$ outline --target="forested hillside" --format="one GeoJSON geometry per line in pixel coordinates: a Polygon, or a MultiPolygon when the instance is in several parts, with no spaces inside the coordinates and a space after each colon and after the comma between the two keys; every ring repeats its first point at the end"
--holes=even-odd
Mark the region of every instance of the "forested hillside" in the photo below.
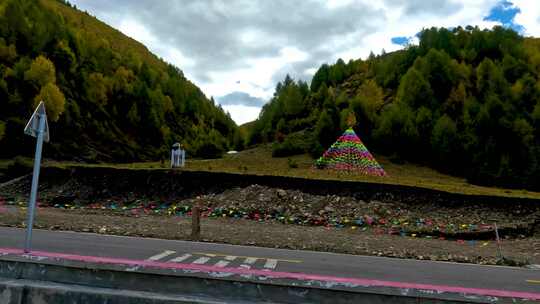
{"type": "Polygon", "coordinates": [[[49,0],[0,0],[0,157],[10,157],[16,155],[32,155],[34,140],[22,134],[24,126],[38,101],[45,100],[51,131],[51,143],[44,147],[45,157],[60,159],[77,159],[89,161],[112,161],[116,162],[162,158],[166,158],[171,144],[176,141],[184,143],[190,155],[195,154],[208,157],[216,156],[233,146],[233,141],[241,142],[237,126],[227,114],[204,96],[200,89],[186,79],[179,68],[166,63],[152,54],[141,44],[92,17],[61,1],[49,0]]]}
{"type": "Polygon", "coordinates": [[[419,45],[410,45],[403,50],[346,63],[341,60],[332,65],[322,65],[314,76],[309,89],[306,83],[287,78],[278,84],[273,99],[264,108],[259,118],[250,131],[249,143],[274,142],[273,151],[276,156],[307,152],[317,156],[335,140],[345,127],[350,113],[354,113],[357,121],[355,128],[370,150],[390,156],[397,162],[405,160],[428,165],[443,171],[467,177],[471,182],[540,189],[540,40],[522,37],[512,30],[499,27],[487,30],[471,27],[458,29],[432,28],[421,31],[419,45]]]}

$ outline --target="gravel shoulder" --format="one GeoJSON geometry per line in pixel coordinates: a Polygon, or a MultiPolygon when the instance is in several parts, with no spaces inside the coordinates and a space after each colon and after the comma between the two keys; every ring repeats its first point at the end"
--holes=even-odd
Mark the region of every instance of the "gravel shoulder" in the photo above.
{"type": "MultiPolygon", "coordinates": [[[[201,224],[201,241],[210,242],[280,248],[392,257],[485,264],[499,264],[496,241],[466,241],[462,242],[445,240],[398,236],[379,233],[377,229],[362,230],[347,228],[323,227],[314,227],[282,224],[278,222],[260,222],[243,219],[219,218],[203,218],[201,224]]],[[[50,208],[39,208],[34,227],[42,229],[87,232],[125,236],[134,236],[184,240],[190,240],[191,218],[185,217],[150,215],[128,216],[118,215],[99,210],[66,210],[50,208]]],[[[505,264],[515,265],[540,264],[540,238],[532,237],[524,239],[510,239],[502,241],[502,251],[506,260],[505,264]]],[[[9,206],[0,211],[0,226],[24,227],[26,208],[9,206]]]]}

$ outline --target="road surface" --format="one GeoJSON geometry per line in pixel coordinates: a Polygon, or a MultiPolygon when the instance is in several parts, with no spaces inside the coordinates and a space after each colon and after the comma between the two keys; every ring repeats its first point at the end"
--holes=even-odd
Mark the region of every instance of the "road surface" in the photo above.
{"type": "MultiPolygon", "coordinates": [[[[237,267],[241,268],[351,278],[358,278],[409,283],[511,291],[540,293],[540,270],[510,267],[477,265],[364,256],[278,249],[195,242],[129,237],[112,236],[84,233],[34,230],[33,250],[92,256],[164,262],[188,263],[221,267],[237,267]]],[[[0,228],[0,248],[22,248],[24,241],[24,230],[15,228],[0,228]]]]}

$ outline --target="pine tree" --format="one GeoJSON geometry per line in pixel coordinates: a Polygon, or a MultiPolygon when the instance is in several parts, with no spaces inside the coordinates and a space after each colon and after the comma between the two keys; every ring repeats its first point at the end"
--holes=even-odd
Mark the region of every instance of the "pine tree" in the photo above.
{"type": "Polygon", "coordinates": [[[419,71],[412,67],[403,77],[402,79],[396,95],[396,100],[399,102],[404,103],[415,109],[421,106],[425,106],[431,108],[435,105],[433,103],[434,99],[433,92],[430,85],[419,71]]]}
{"type": "Polygon", "coordinates": [[[326,110],[321,113],[319,118],[315,127],[315,133],[318,140],[323,147],[329,147],[335,138],[334,133],[334,123],[326,110]]]}

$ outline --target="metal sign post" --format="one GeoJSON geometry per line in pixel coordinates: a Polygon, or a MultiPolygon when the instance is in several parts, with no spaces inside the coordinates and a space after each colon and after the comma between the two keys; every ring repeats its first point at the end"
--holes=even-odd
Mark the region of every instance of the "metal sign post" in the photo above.
{"type": "Polygon", "coordinates": [[[31,251],[31,244],[33,223],[34,219],[38,187],[43,141],[49,142],[49,135],[48,126],[44,103],[40,102],[26,126],[24,132],[26,134],[37,138],[36,142],[35,161],[34,159],[33,175],[31,187],[30,199],[28,203],[27,226],[27,230],[25,242],[24,252],[27,253],[31,251]]]}

